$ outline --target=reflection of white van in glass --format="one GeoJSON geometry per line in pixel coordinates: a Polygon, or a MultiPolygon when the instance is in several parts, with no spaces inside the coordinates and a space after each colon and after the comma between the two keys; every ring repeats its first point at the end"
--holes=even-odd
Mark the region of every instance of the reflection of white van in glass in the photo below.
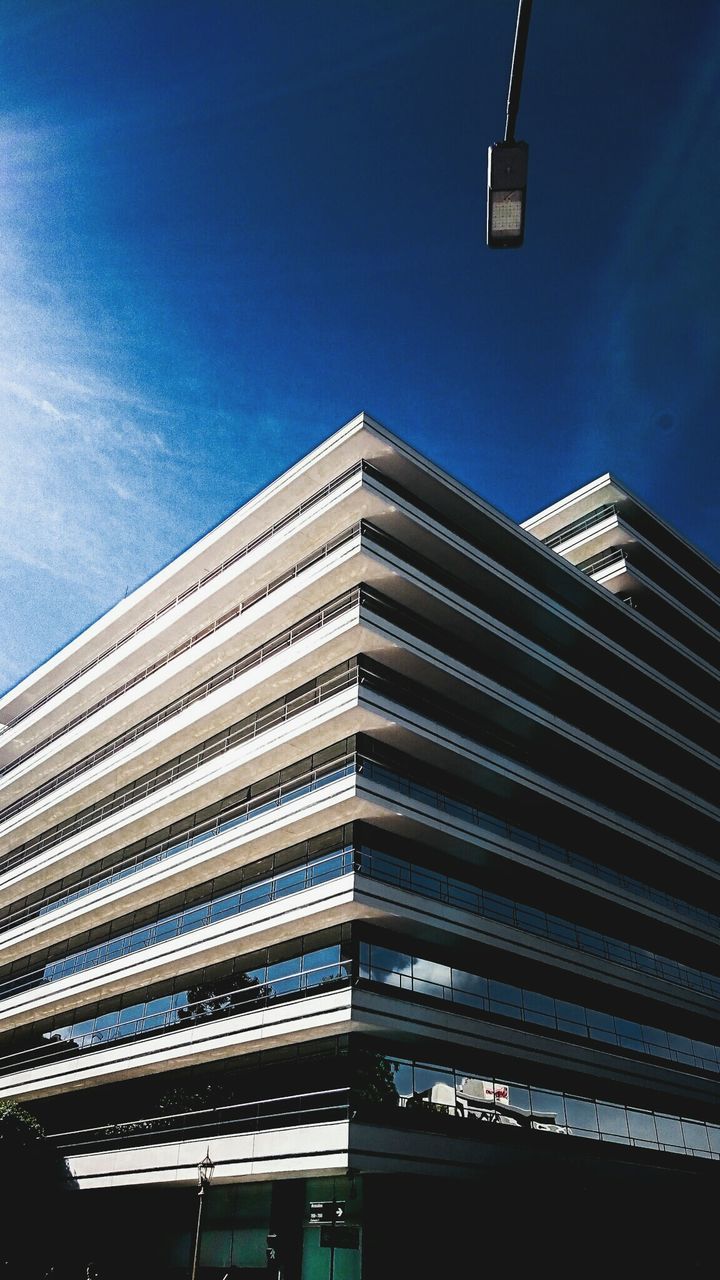
{"type": "Polygon", "coordinates": [[[456,1088],[446,1082],[438,1082],[429,1089],[414,1097],[414,1101],[425,1102],[461,1117],[543,1131],[567,1134],[571,1132],[567,1127],[558,1125],[554,1113],[534,1113],[510,1103],[510,1086],[497,1082],[464,1077],[456,1088]]]}

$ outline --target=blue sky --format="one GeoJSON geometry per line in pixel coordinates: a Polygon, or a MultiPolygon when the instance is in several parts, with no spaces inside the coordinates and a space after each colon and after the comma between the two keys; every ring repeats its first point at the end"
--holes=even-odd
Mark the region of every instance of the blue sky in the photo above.
{"type": "Polygon", "coordinates": [[[0,0],[0,589],[0,686],[6,688],[357,411],[364,408],[518,520],[605,470],[613,471],[712,556],[719,556],[720,277],[720,9],[709,0],[535,0],[518,131],[530,144],[527,238],[521,252],[491,253],[484,245],[486,147],[501,135],[516,4],[509,0],[0,0]]]}

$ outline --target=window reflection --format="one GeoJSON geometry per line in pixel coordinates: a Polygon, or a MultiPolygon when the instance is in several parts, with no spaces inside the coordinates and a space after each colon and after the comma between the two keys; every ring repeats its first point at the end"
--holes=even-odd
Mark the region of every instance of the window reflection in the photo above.
{"type": "Polygon", "coordinates": [[[649,1148],[698,1157],[720,1159],[720,1125],[665,1115],[646,1110],[523,1085],[461,1070],[403,1059],[378,1056],[392,1071],[393,1095],[386,1100],[419,1117],[428,1112],[464,1120],[498,1124],[528,1132],[542,1132],[649,1148]]]}
{"type": "MultiPolygon", "coordinates": [[[[246,911],[287,894],[301,891],[326,878],[337,877],[348,873],[352,870],[353,850],[350,845],[315,860],[306,862],[297,867],[200,903],[151,924],[142,926],[100,945],[96,945],[49,963],[43,968],[15,977],[0,985],[0,997],[18,989],[26,990],[43,983],[57,980],[185,934],[215,922],[246,911]]],[[[252,864],[244,874],[253,875],[252,864]]]]}
{"type": "Polygon", "coordinates": [[[540,851],[554,859],[587,871],[609,883],[626,888],[665,907],[717,927],[720,918],[695,905],[636,879],[606,864],[597,862],[573,850],[568,850],[535,834],[514,827],[466,801],[420,784],[410,778],[374,761],[366,760],[363,765],[363,770],[367,776],[433,808],[460,818],[489,832],[497,833],[531,849],[540,851]]]}
{"type": "Polygon", "coordinates": [[[498,921],[592,954],[641,971],[653,973],[665,980],[710,994],[720,995],[720,979],[716,976],[560,918],[534,907],[518,903],[494,892],[465,883],[368,847],[361,848],[360,870],[374,878],[498,921]]]}
{"type": "Polygon", "coordinates": [[[21,1048],[0,1059],[0,1072],[12,1071],[54,1055],[63,1056],[110,1044],[120,1039],[140,1037],[152,1032],[165,1031],[247,1011],[259,1004],[347,979],[350,975],[350,963],[344,959],[341,944],[299,952],[283,960],[266,959],[264,963],[243,972],[231,963],[206,970],[207,976],[180,991],[130,1003],[43,1033],[22,1033],[21,1048]]]}
{"type": "Polygon", "coordinates": [[[531,1024],[567,1034],[715,1073],[720,1072],[720,1047],[634,1022],[611,1014],[558,1000],[548,995],[490,979],[417,956],[413,956],[371,944],[362,944],[360,951],[359,977],[395,986],[416,995],[471,1006],[481,1012],[531,1024]]]}

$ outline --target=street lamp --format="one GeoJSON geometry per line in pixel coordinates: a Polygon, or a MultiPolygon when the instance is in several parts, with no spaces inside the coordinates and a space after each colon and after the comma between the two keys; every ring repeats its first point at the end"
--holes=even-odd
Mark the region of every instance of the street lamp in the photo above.
{"type": "Polygon", "coordinates": [[[198,1193],[198,1208],[191,1280],[197,1280],[201,1235],[202,1216],[205,1192],[211,1182],[215,1167],[214,1163],[209,1157],[209,1147],[207,1153],[197,1167],[198,1193]]]}
{"type": "Polygon", "coordinates": [[[524,235],[528,147],[526,143],[516,141],[514,136],[519,103],[532,0],[519,0],[517,20],[507,104],[505,139],[490,146],[488,150],[487,237],[487,245],[492,248],[514,248],[522,246],[524,235]]]}

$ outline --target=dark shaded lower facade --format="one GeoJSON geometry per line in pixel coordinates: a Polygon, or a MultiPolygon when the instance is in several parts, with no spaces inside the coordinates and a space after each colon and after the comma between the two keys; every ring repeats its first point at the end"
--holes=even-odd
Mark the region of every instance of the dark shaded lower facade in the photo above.
{"type": "MultiPolygon", "coordinates": [[[[539,1267],[553,1275],[707,1275],[716,1250],[715,1208],[719,1189],[715,1166],[672,1168],[646,1167],[617,1158],[539,1158],[531,1152],[501,1152],[472,1178],[447,1178],[437,1171],[414,1175],[362,1175],[214,1185],[208,1190],[202,1226],[199,1280],[369,1280],[480,1276],[491,1265],[510,1275],[533,1274],[539,1267]],[[342,1209],[342,1222],[334,1226],[316,1220],[334,1205],[342,1209]]],[[[54,1275],[62,1280],[85,1276],[87,1264],[96,1266],[100,1280],[183,1280],[190,1276],[197,1206],[194,1189],[141,1188],[66,1193],[54,1275]]]]}

